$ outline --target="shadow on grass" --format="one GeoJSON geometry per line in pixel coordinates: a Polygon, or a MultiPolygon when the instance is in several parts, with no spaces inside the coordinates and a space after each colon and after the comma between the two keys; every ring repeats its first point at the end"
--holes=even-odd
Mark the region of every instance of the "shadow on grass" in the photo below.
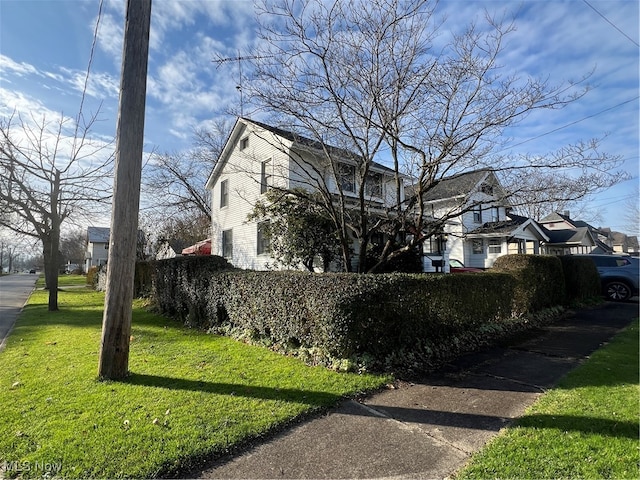
{"type": "MultiPolygon", "coordinates": [[[[382,411],[386,416],[402,422],[406,422],[476,430],[492,431],[497,432],[506,425],[508,419],[498,416],[426,409],[387,406],[367,405],[375,411],[382,411]]],[[[516,421],[515,426],[527,428],[551,429],[612,437],[638,439],[638,423],[583,416],[533,414],[521,418],[516,421]]],[[[360,415],[375,416],[369,409],[359,409],[353,413],[360,415]]]]}
{"type": "Polygon", "coordinates": [[[552,429],[569,432],[579,432],[592,435],[598,435],[621,438],[638,439],[639,422],[618,421],[607,419],[584,416],[560,415],[538,414],[533,414],[520,418],[516,424],[519,427],[543,429],[552,429]]]}
{"type": "Polygon", "coordinates": [[[327,392],[257,386],[237,384],[203,381],[145,374],[132,373],[118,383],[168,389],[210,393],[222,395],[239,396],[267,400],[282,400],[301,403],[313,406],[328,406],[335,405],[342,398],[338,395],[327,392]]]}

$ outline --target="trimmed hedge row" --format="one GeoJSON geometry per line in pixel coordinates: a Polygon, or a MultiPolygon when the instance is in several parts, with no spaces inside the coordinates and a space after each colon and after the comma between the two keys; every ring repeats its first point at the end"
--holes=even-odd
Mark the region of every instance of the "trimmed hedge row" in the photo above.
{"type": "Polygon", "coordinates": [[[535,312],[545,308],[565,304],[566,294],[564,275],[560,259],[556,256],[549,256],[518,254],[508,255],[497,258],[493,266],[493,271],[498,272],[509,273],[515,280],[515,290],[513,300],[513,314],[518,315],[535,312]]]}
{"type": "Polygon", "coordinates": [[[527,314],[566,303],[565,291],[575,298],[586,298],[592,295],[592,282],[571,283],[589,268],[583,262],[543,256],[511,255],[500,258],[493,272],[463,275],[407,274],[317,274],[297,271],[265,272],[236,270],[225,260],[216,256],[177,258],[152,263],[153,297],[160,311],[196,328],[263,343],[277,350],[295,353],[310,363],[320,363],[342,368],[367,368],[408,371],[421,370],[461,353],[492,343],[500,338],[532,326],[527,314]]]}
{"type": "Polygon", "coordinates": [[[584,257],[577,257],[569,255],[559,257],[563,269],[567,299],[567,303],[581,302],[601,296],[601,284],[599,274],[593,261],[584,257]]]}

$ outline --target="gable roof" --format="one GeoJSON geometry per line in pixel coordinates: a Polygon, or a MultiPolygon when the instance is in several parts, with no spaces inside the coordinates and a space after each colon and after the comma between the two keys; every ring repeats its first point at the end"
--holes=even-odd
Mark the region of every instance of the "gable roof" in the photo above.
{"type": "MultiPolygon", "coordinates": [[[[110,239],[110,228],[106,227],[87,227],[87,243],[109,243],[110,239]]],[[[146,236],[143,230],[138,230],[138,241],[144,243],[146,239],[146,236]]]]}
{"type": "MultiPolygon", "coordinates": [[[[227,140],[220,156],[206,184],[206,188],[211,189],[213,185],[222,171],[230,154],[238,139],[250,123],[285,140],[291,142],[291,147],[316,153],[321,153],[325,150],[332,156],[338,157],[341,159],[354,161],[361,157],[357,154],[349,150],[329,145],[309,138],[291,131],[287,130],[244,117],[238,117],[227,140]]],[[[395,170],[377,162],[373,161],[369,163],[373,171],[390,173],[395,174],[395,170]]]]}
{"type": "Polygon", "coordinates": [[[468,171],[446,177],[441,179],[426,192],[423,195],[423,201],[428,202],[438,201],[464,197],[475,191],[483,182],[488,181],[494,186],[496,186],[502,190],[502,186],[491,169],[484,168],[476,170],[468,171]]]}
{"type": "Polygon", "coordinates": [[[542,240],[549,241],[548,231],[539,225],[535,220],[510,213],[507,214],[508,220],[493,222],[488,222],[473,231],[469,232],[469,236],[479,235],[480,236],[516,236],[528,229],[532,231],[542,240]]]}
{"type": "Polygon", "coordinates": [[[109,227],[87,227],[87,241],[90,243],[109,243],[110,231],[109,227]]]}
{"type": "Polygon", "coordinates": [[[597,245],[598,243],[597,239],[593,236],[592,231],[587,227],[579,227],[574,230],[569,229],[555,230],[544,229],[549,237],[549,244],[585,245],[597,245]]]}

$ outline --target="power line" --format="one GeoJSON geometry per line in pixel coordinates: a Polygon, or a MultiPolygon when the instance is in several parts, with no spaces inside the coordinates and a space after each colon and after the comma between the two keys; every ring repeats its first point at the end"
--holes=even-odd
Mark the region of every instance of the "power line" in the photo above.
{"type": "Polygon", "coordinates": [[[634,40],[608,19],[594,7],[586,0],[582,1],[587,5],[606,21],[623,35],[635,45],[640,48],[640,45],[634,40]]]}
{"type": "MultiPolygon", "coordinates": [[[[507,148],[513,148],[529,142],[540,138],[576,124],[588,119],[592,118],[629,103],[639,99],[640,95],[633,98],[620,103],[616,105],[600,111],[593,114],[585,117],[552,130],[544,133],[510,146],[507,148]]],[[[505,152],[506,149],[500,150],[505,152]]]]}
{"type": "Polygon", "coordinates": [[[96,44],[98,39],[98,35],[103,6],[103,0],[100,0],[96,22],[94,30],[89,59],[84,81],[80,104],[75,128],[74,143],[77,136],[80,122],[82,116],[83,108],[87,92],[89,79],[93,62],[96,44]]]}

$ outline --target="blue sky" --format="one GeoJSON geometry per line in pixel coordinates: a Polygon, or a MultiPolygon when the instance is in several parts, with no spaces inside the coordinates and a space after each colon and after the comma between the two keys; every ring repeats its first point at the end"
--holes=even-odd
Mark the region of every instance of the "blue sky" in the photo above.
{"type": "MultiPolygon", "coordinates": [[[[577,80],[593,70],[589,83],[593,89],[578,102],[560,111],[533,115],[511,132],[511,152],[543,154],[573,142],[606,136],[601,150],[624,157],[623,167],[633,178],[592,198],[580,219],[629,233],[624,216],[625,206],[631,201],[638,202],[639,143],[639,1],[633,0],[527,0],[520,1],[484,0],[470,1],[442,0],[437,12],[448,16],[447,25],[454,30],[483,17],[483,9],[515,18],[517,30],[511,35],[501,63],[525,74],[548,77],[553,81],[577,80]]],[[[254,7],[252,0],[154,0],[152,11],[145,144],[146,151],[174,152],[190,148],[193,130],[221,117],[231,118],[227,112],[238,109],[239,98],[237,90],[238,67],[235,61],[216,67],[214,58],[251,54],[257,42],[254,7]]],[[[96,0],[0,0],[0,117],[15,111],[56,118],[63,114],[72,117],[77,113],[100,3],[96,0]]],[[[95,135],[107,137],[115,135],[124,16],[124,0],[104,0],[85,109],[93,112],[101,105],[100,121],[94,128],[95,135]]]]}

